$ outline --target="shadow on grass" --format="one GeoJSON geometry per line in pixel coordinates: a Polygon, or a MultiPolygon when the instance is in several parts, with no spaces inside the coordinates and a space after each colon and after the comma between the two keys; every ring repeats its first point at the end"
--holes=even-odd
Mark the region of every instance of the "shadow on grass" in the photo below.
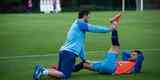
{"type": "MultiPolygon", "coordinates": [[[[130,74],[120,75],[116,75],[102,74],[90,71],[88,71],[82,70],[82,71],[75,73],[74,72],[69,80],[148,80],[153,79],[154,80],[158,80],[158,73],[154,73],[150,72],[147,71],[136,74],[130,74]]],[[[43,80],[61,80],[53,77],[48,77],[44,76],[40,79],[43,80]]]]}

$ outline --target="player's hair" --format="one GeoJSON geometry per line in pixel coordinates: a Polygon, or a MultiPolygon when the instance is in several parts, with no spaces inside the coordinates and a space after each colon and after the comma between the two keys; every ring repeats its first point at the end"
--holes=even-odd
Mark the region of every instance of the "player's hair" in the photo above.
{"type": "Polygon", "coordinates": [[[139,54],[143,54],[143,52],[139,50],[135,49],[131,50],[131,52],[136,52],[139,56],[139,54]]]}
{"type": "Polygon", "coordinates": [[[91,12],[87,9],[81,9],[80,11],[79,9],[78,18],[80,19],[84,17],[84,16],[88,16],[90,13],[91,12]]]}
{"type": "Polygon", "coordinates": [[[136,63],[134,67],[134,71],[135,73],[139,73],[141,70],[144,58],[143,52],[139,50],[133,50],[130,52],[136,52],[138,55],[136,61],[136,63]]]}

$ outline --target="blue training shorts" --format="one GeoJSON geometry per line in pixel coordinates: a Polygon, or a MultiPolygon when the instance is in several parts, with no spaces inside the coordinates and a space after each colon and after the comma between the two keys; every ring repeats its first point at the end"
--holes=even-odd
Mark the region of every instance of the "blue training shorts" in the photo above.
{"type": "Polygon", "coordinates": [[[64,79],[65,79],[69,78],[71,74],[73,71],[75,63],[76,55],[74,53],[67,51],[63,50],[65,51],[60,51],[59,54],[59,63],[58,70],[62,72],[64,75],[64,79]]]}
{"type": "Polygon", "coordinates": [[[99,61],[95,63],[91,64],[92,71],[93,70],[97,72],[110,74],[114,73],[117,65],[116,63],[117,61],[117,54],[113,51],[108,51],[105,55],[105,59],[101,61],[99,61]]]}

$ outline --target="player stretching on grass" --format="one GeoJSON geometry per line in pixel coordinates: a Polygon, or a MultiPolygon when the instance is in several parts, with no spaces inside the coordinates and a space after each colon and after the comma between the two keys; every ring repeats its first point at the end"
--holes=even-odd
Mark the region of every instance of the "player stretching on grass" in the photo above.
{"type": "Polygon", "coordinates": [[[105,53],[105,55],[104,60],[93,62],[95,61],[87,61],[84,63],[83,64],[83,68],[93,71],[100,72],[100,73],[115,74],[119,75],[121,74],[138,73],[141,71],[142,64],[144,59],[144,56],[142,52],[138,50],[132,50],[127,52],[123,52],[122,55],[122,59],[121,61],[117,60],[117,57],[120,52],[120,46],[118,38],[118,34],[117,29],[113,29],[115,30],[112,30],[112,36],[111,41],[112,39],[112,45],[108,52],[105,53]]]}
{"type": "MultiPolygon", "coordinates": [[[[107,28],[105,25],[104,27],[102,26],[93,25],[88,23],[89,13],[91,13],[87,10],[81,10],[79,13],[78,17],[71,26],[71,27],[67,35],[67,38],[64,44],[60,49],[59,54],[59,58],[58,69],[48,69],[43,67],[42,65],[38,64],[35,67],[33,77],[34,80],[39,80],[41,75],[47,75],[59,78],[64,80],[69,78],[72,72],[82,67],[80,66],[82,65],[76,65],[75,67],[75,61],[76,57],[80,57],[81,61],[84,62],[85,62],[85,54],[86,56],[85,47],[85,36],[86,32],[104,33],[110,32],[114,29],[112,28],[107,28]]],[[[116,26],[116,23],[115,24],[116,26]]]]}
{"type": "MultiPolygon", "coordinates": [[[[134,50],[125,52],[122,53],[122,59],[121,61],[117,60],[117,57],[120,52],[120,46],[118,38],[118,34],[117,29],[113,29],[115,30],[112,30],[112,45],[109,51],[105,53],[105,57],[104,60],[98,61],[89,61],[89,60],[83,63],[78,64],[77,66],[76,64],[74,71],[76,72],[82,69],[83,68],[93,71],[99,72],[102,73],[111,74],[115,74],[119,75],[122,74],[139,73],[141,71],[142,65],[144,58],[144,56],[142,52],[138,50],[134,50]]],[[[118,22],[119,22],[119,20],[115,20],[118,22]]],[[[56,68],[55,66],[54,68],[56,68]]]]}

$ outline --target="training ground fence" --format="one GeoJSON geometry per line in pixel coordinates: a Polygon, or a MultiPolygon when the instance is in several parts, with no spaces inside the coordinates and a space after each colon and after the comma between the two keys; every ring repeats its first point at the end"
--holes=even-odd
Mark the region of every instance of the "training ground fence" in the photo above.
{"type": "MultiPolygon", "coordinates": [[[[80,7],[84,6],[89,8],[89,9],[98,11],[101,10],[122,10],[123,6],[122,1],[124,0],[60,0],[60,5],[61,11],[75,11],[79,10],[80,7]]],[[[40,12],[41,8],[40,10],[41,3],[39,2],[42,0],[0,0],[0,11],[1,13],[8,12],[40,12]]],[[[146,10],[160,9],[160,0],[143,0],[143,9],[146,10]]],[[[139,0],[125,0],[125,10],[137,10],[139,5],[136,5],[140,3],[137,1],[139,0]]],[[[140,0],[139,1],[141,2],[140,0]]]]}

